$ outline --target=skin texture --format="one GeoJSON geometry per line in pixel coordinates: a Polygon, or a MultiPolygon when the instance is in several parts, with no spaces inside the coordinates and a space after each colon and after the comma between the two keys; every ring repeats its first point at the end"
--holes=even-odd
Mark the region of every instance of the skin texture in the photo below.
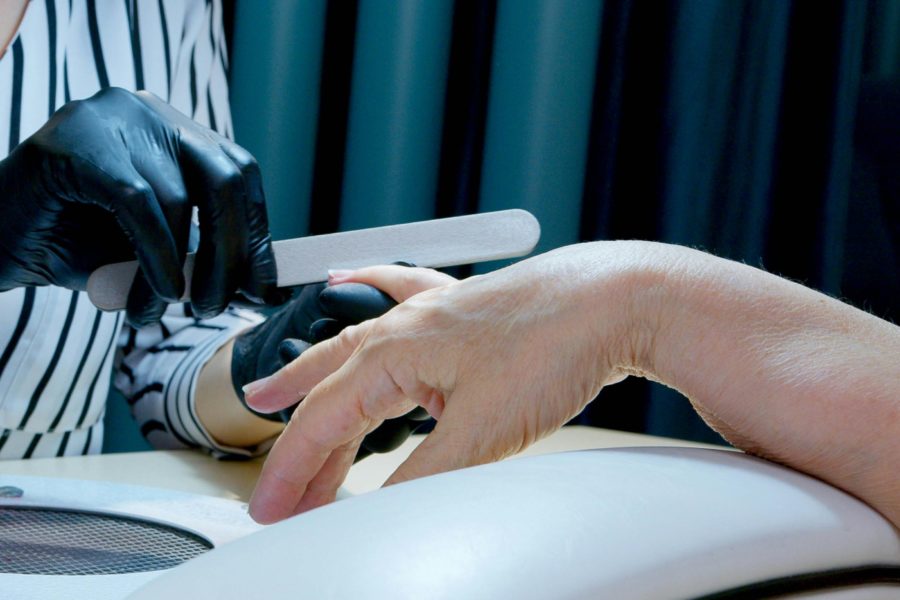
{"type": "Polygon", "coordinates": [[[391,483],[499,459],[517,452],[567,422],[603,387],[631,375],[646,376],[676,388],[688,396],[701,415],[736,446],[815,475],[863,499],[895,523],[900,523],[900,372],[900,328],[833,299],[759,270],[682,247],[644,242],[600,242],[563,248],[485,276],[449,283],[435,272],[378,267],[341,275],[336,281],[360,281],[380,287],[403,303],[379,319],[365,323],[307,351],[280,372],[245,389],[250,406],[272,412],[302,394],[308,394],[270,454],[250,504],[251,515],[260,522],[272,522],[332,501],[361,437],[382,420],[421,405],[439,420],[436,429],[389,479],[391,483]]]}

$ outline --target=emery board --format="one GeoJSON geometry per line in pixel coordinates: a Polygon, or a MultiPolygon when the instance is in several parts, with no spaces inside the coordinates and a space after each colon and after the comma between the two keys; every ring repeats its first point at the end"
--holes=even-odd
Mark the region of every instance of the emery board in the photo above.
{"type": "MultiPolygon", "coordinates": [[[[325,281],[328,269],[351,269],[400,261],[410,262],[419,266],[436,268],[524,256],[533,250],[540,238],[540,227],[536,218],[525,210],[513,209],[500,211],[283,240],[272,243],[277,271],[277,286],[288,287],[325,281]]],[[[86,289],[91,302],[103,311],[124,310],[130,288],[138,269],[137,260],[101,266],[90,275],[86,289]]],[[[190,284],[195,255],[188,254],[184,266],[186,292],[181,302],[189,301],[190,284]]]]}

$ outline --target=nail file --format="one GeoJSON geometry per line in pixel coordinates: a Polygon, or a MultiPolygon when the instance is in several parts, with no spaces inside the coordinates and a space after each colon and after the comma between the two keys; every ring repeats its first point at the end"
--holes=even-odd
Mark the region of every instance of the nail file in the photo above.
{"type": "MultiPolygon", "coordinates": [[[[411,262],[419,266],[436,268],[523,256],[532,251],[540,238],[540,227],[535,217],[523,209],[508,210],[395,225],[277,241],[272,244],[277,270],[277,286],[286,287],[325,281],[328,269],[350,269],[399,261],[411,262]]],[[[138,268],[137,260],[102,266],[92,273],[87,283],[87,292],[92,303],[102,310],[111,311],[125,309],[128,293],[138,268]]],[[[187,291],[181,302],[188,301],[195,255],[189,254],[186,258],[184,269],[187,291]]]]}

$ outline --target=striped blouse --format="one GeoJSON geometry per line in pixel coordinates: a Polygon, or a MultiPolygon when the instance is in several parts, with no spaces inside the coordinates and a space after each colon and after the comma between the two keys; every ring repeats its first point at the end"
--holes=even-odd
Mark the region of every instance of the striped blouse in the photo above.
{"type": "MultiPolygon", "coordinates": [[[[257,314],[232,308],[216,318],[202,321],[192,318],[183,306],[170,307],[160,325],[136,331],[123,325],[123,314],[98,312],[83,293],[55,287],[39,287],[0,292],[0,459],[72,455],[100,452],[103,434],[103,417],[111,378],[127,398],[142,431],[153,445],[164,448],[205,447],[222,453],[249,454],[256,449],[225,448],[217,445],[199,421],[192,401],[199,371],[217,349],[238,332],[259,321],[257,314]]],[[[43,125],[55,110],[68,101],[87,97],[108,86],[149,90],[201,123],[231,138],[232,132],[226,75],[227,59],[220,0],[30,0],[20,27],[0,61],[0,158],[43,125]]]]}

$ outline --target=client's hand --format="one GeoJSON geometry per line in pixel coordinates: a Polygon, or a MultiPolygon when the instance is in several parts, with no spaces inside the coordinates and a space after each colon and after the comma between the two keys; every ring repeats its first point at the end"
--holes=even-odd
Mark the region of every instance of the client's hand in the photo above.
{"type": "MultiPolygon", "coordinates": [[[[389,296],[374,287],[362,284],[331,286],[322,283],[304,286],[295,299],[280,308],[263,322],[238,336],[234,342],[231,360],[231,380],[238,398],[244,403],[243,387],[250,382],[269,376],[297,357],[312,345],[334,337],[344,328],[382,315],[396,304],[389,296]]],[[[256,413],[265,418],[275,421],[288,421],[294,407],[300,400],[298,395],[291,404],[274,413],[256,413]]]]}
{"type": "Polygon", "coordinates": [[[609,286],[606,295],[585,294],[579,288],[580,275],[553,253],[487,276],[456,282],[431,270],[388,267],[365,269],[345,276],[385,290],[402,304],[380,319],[345,329],[340,336],[311,348],[280,372],[245,389],[249,405],[260,411],[275,411],[308,394],[269,455],[251,504],[251,515],[260,522],[273,522],[333,500],[365,435],[385,420],[397,417],[420,405],[439,421],[435,429],[391,478],[390,483],[498,459],[518,451],[575,416],[603,385],[624,377],[614,366],[621,362],[608,352],[622,327],[621,314],[586,320],[587,305],[620,306],[615,286],[609,286]]]}
{"type": "Polygon", "coordinates": [[[446,282],[427,270],[372,269],[349,277],[378,286],[404,302],[381,318],[366,323],[312,349],[272,377],[248,387],[248,402],[259,410],[274,411],[309,393],[272,451],[251,501],[251,513],[258,521],[271,522],[331,501],[364,435],[383,421],[421,405],[439,420],[437,427],[390,479],[389,483],[494,460],[518,451],[575,415],[603,386],[632,373],[645,375],[681,390],[708,422],[737,446],[817,476],[859,497],[900,526],[900,369],[900,328],[800,285],[750,267],[683,247],[643,242],[600,242],[563,248],[491,274],[430,289],[446,282]]]}
{"type": "MultiPolygon", "coordinates": [[[[246,405],[242,389],[245,384],[269,376],[305,352],[312,346],[334,337],[347,327],[381,316],[397,304],[394,300],[376,287],[358,282],[341,283],[339,278],[332,277],[331,285],[317,284],[304,287],[296,299],[281,308],[262,323],[237,337],[233,344],[231,359],[231,379],[237,396],[244,405],[257,415],[276,422],[288,421],[303,396],[296,396],[293,403],[273,413],[255,411],[246,405]]],[[[371,454],[391,451],[401,444],[429,418],[424,409],[418,408],[408,413],[386,421],[366,436],[356,455],[357,461],[371,454]]],[[[435,280],[443,282],[450,277],[434,273],[435,280]]],[[[403,272],[412,270],[405,267],[397,267],[403,272]]]]}

